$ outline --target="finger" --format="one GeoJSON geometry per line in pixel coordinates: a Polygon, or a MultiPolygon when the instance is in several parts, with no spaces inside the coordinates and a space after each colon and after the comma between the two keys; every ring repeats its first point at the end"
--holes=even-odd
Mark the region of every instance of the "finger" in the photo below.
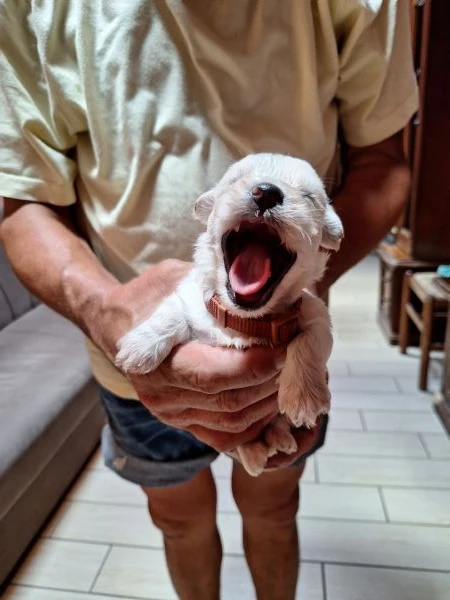
{"type": "Polygon", "coordinates": [[[273,413],[264,419],[254,424],[244,432],[236,434],[216,431],[197,425],[188,426],[186,429],[201,441],[212,447],[219,452],[227,452],[233,450],[237,447],[258,438],[264,428],[277,414],[273,413]]]}
{"type": "Polygon", "coordinates": [[[286,354],[286,347],[271,348],[258,346],[243,350],[232,348],[214,347],[196,342],[190,342],[176,348],[162,364],[159,370],[173,386],[213,394],[225,390],[254,386],[266,382],[275,376],[283,366],[286,354]]]}
{"type": "Polygon", "coordinates": [[[188,426],[197,425],[216,431],[221,431],[236,434],[244,432],[256,422],[260,421],[270,415],[276,414],[277,410],[277,395],[276,393],[254,405],[237,412],[222,413],[196,409],[188,409],[175,413],[172,412],[168,413],[160,412],[156,415],[160,420],[178,428],[186,429],[188,426]]]}
{"type": "Polygon", "coordinates": [[[140,399],[152,412],[157,413],[161,412],[169,414],[173,412],[179,412],[188,408],[217,412],[237,412],[258,402],[278,392],[278,376],[265,383],[256,386],[233,390],[226,390],[217,394],[207,394],[200,392],[170,388],[161,392],[147,394],[144,389],[138,388],[138,394],[140,399]]]}
{"type": "Polygon", "coordinates": [[[302,427],[295,429],[291,429],[291,434],[295,437],[297,444],[297,451],[291,455],[280,453],[269,459],[267,465],[267,469],[285,466],[292,464],[305,454],[309,453],[312,449],[319,441],[321,435],[322,425],[322,416],[314,428],[310,429],[302,427]]]}

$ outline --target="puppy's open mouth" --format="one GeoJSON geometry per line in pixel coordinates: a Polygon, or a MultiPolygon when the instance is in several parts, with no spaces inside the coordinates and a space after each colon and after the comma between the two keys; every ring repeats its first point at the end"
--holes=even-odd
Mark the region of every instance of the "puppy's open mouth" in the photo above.
{"type": "Polygon", "coordinates": [[[287,250],[275,229],[264,223],[256,223],[244,222],[237,228],[225,233],[222,239],[222,247],[225,266],[228,276],[228,292],[235,303],[243,308],[254,309],[261,307],[269,300],[277,286],[293,264],[296,258],[295,254],[287,250]]]}

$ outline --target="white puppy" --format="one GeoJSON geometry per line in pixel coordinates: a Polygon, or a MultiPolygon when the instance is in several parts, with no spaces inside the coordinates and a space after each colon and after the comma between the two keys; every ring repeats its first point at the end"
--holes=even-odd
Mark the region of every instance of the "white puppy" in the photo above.
{"type": "Polygon", "coordinates": [[[158,367],[176,345],[194,339],[211,344],[243,348],[256,344],[274,344],[289,341],[286,361],[279,378],[278,402],[280,414],[266,429],[261,438],[236,449],[249,474],[257,475],[263,471],[268,459],[279,451],[293,454],[298,447],[290,431],[291,425],[312,427],[320,414],[328,412],[330,399],[326,378],[326,364],[332,349],[331,323],[326,305],[309,290],[323,275],[330,250],[338,250],[343,234],[342,224],[329,202],[322,181],[306,161],[282,155],[257,154],[250,155],[231,166],[217,185],[197,199],[194,214],[207,228],[199,237],[194,254],[194,268],[149,319],[128,333],[120,340],[116,363],[124,371],[150,372],[158,367]]]}

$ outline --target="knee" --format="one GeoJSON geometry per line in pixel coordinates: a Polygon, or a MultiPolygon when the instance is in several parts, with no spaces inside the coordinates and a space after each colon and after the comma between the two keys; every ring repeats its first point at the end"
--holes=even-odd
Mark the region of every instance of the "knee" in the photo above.
{"type": "Polygon", "coordinates": [[[252,522],[263,521],[265,526],[269,526],[272,524],[278,527],[291,524],[295,521],[299,506],[299,489],[298,485],[272,488],[265,489],[263,493],[255,493],[251,490],[251,486],[246,486],[241,480],[240,482],[234,479],[232,483],[233,496],[244,522],[248,523],[252,522]]]}
{"type": "Polygon", "coordinates": [[[216,527],[216,496],[215,489],[205,490],[201,495],[195,494],[190,497],[184,493],[180,494],[178,489],[175,487],[166,489],[162,494],[159,490],[144,489],[147,496],[149,512],[154,525],[161,531],[166,539],[171,539],[187,537],[194,534],[199,535],[216,527]]]}

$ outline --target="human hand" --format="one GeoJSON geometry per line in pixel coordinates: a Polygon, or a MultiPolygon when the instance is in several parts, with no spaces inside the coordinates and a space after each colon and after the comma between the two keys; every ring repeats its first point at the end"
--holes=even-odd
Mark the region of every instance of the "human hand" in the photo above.
{"type": "Polygon", "coordinates": [[[322,446],[324,433],[324,420],[328,417],[321,415],[314,427],[309,429],[305,427],[292,428],[291,433],[297,443],[297,449],[295,453],[291,454],[287,454],[279,452],[274,456],[269,459],[265,469],[267,471],[289,466],[293,464],[303,456],[308,456],[312,450],[322,446]]]}
{"type": "MultiPolygon", "coordinates": [[[[285,357],[286,348],[275,349],[256,347],[244,351],[230,348],[217,348],[196,342],[189,342],[174,349],[167,359],[153,372],[146,374],[128,372],[127,376],[134,387],[141,402],[161,421],[171,426],[188,430],[199,439],[220,451],[226,451],[257,437],[277,411],[277,379],[285,357]]],[[[169,295],[189,270],[190,264],[177,261],[165,261],[128,283],[116,286],[103,300],[103,309],[95,328],[97,336],[92,338],[113,361],[117,350],[117,341],[128,331],[149,317],[165,296],[169,295]]]]}

